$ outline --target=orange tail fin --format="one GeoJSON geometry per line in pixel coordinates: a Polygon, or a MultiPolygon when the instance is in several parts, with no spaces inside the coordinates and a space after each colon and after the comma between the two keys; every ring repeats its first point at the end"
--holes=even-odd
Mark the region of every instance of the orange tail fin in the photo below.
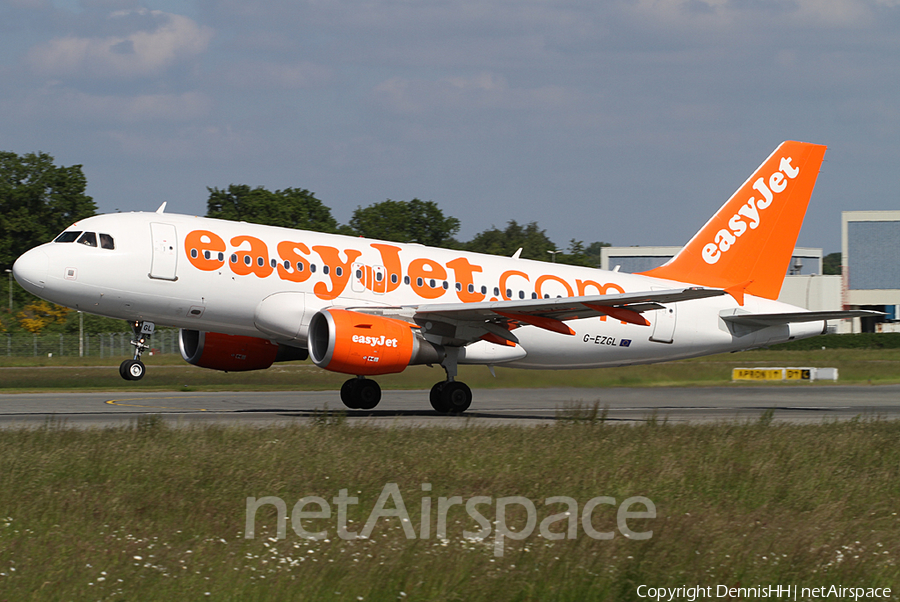
{"type": "Polygon", "coordinates": [[[649,276],[726,289],[742,304],[744,293],[777,300],[825,153],[826,146],[788,141],[778,147],[675,257],[662,266],[643,273],[649,276]]]}

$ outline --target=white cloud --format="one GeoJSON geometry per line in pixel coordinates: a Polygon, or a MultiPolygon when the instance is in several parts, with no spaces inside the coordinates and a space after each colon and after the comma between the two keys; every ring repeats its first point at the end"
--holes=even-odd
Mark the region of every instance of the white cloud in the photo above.
{"type": "Polygon", "coordinates": [[[119,95],[95,95],[69,89],[60,89],[55,86],[49,86],[36,93],[29,96],[26,113],[33,117],[43,115],[45,119],[49,117],[75,123],[126,124],[149,123],[175,123],[188,122],[206,117],[210,112],[214,102],[207,95],[196,92],[188,92],[180,94],[143,94],[131,96],[119,95]]]}
{"type": "Polygon", "coordinates": [[[655,21],[677,26],[691,26],[714,29],[736,26],[743,27],[751,23],[766,24],[773,29],[778,29],[787,24],[793,25],[800,24],[849,28],[871,23],[873,16],[872,8],[875,4],[896,5],[899,0],[796,0],[792,2],[754,3],[739,2],[735,0],[638,0],[636,4],[637,11],[655,21]]]}
{"type": "MultiPolygon", "coordinates": [[[[180,61],[198,56],[206,50],[213,34],[210,28],[199,25],[188,17],[157,11],[143,10],[139,13],[152,16],[156,27],[150,30],[139,31],[122,36],[94,37],[69,36],[58,38],[32,48],[28,54],[28,61],[34,70],[45,76],[66,77],[86,76],[99,78],[114,77],[142,77],[158,75],[180,61]]],[[[112,19],[128,16],[134,12],[119,12],[111,14],[112,19]]]]}
{"type": "Polygon", "coordinates": [[[331,70],[316,64],[304,61],[288,64],[255,60],[242,60],[228,66],[220,75],[221,80],[230,86],[238,88],[269,89],[294,89],[314,87],[330,79],[331,75],[331,70]]]}
{"type": "Polygon", "coordinates": [[[131,157],[167,162],[182,161],[196,162],[213,160],[246,161],[249,156],[262,154],[268,149],[267,143],[251,133],[243,131],[237,131],[230,126],[186,126],[171,132],[162,133],[124,129],[111,131],[107,134],[111,141],[125,154],[131,157]]]}
{"type": "Polygon", "coordinates": [[[808,21],[814,24],[820,24],[841,27],[852,27],[870,24],[874,16],[872,9],[872,3],[860,0],[798,0],[799,8],[795,16],[801,21],[808,21]]]}
{"type": "Polygon", "coordinates": [[[386,80],[375,87],[374,92],[386,107],[401,113],[423,113],[428,111],[452,109],[458,110],[494,108],[517,109],[545,109],[560,108],[572,102],[574,92],[555,86],[545,86],[533,88],[519,88],[511,87],[505,77],[486,72],[470,77],[455,76],[432,80],[396,77],[386,80]]]}
{"type": "Polygon", "coordinates": [[[6,4],[14,8],[31,9],[35,10],[47,8],[48,4],[47,0],[6,0],[6,4]]]}

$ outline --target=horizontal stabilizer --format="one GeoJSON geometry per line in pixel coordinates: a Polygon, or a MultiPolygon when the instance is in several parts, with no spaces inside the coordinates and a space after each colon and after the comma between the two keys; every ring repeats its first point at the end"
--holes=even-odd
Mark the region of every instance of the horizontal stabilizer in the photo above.
{"type": "Polygon", "coordinates": [[[735,315],[721,316],[724,321],[751,327],[765,327],[793,323],[808,322],[824,320],[830,320],[847,319],[859,317],[879,317],[885,315],[881,312],[866,310],[850,310],[846,311],[823,311],[763,314],[753,314],[749,313],[735,315]]]}

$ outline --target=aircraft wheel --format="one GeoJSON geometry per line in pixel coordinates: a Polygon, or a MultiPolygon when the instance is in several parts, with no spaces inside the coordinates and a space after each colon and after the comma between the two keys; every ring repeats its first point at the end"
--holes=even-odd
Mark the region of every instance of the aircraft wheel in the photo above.
{"type": "Polygon", "coordinates": [[[433,386],[430,392],[429,398],[431,405],[435,411],[442,414],[446,414],[449,410],[449,406],[444,401],[442,395],[442,390],[447,381],[440,381],[433,386]]]}
{"type": "Polygon", "coordinates": [[[466,411],[471,404],[472,398],[472,393],[469,387],[464,383],[456,381],[446,382],[443,387],[441,393],[441,397],[444,404],[447,408],[446,412],[453,414],[460,414],[466,411]]]}
{"type": "Polygon", "coordinates": [[[381,398],[381,389],[377,382],[367,379],[363,379],[358,382],[356,390],[358,408],[364,410],[372,410],[377,406],[381,398]]]}
{"type": "Polygon", "coordinates": [[[135,381],[142,379],[146,370],[144,364],[139,360],[127,360],[120,364],[119,373],[125,379],[135,381]]]}
{"type": "Polygon", "coordinates": [[[358,392],[358,384],[361,380],[357,378],[350,378],[342,384],[340,395],[342,401],[347,408],[352,409],[360,409],[360,402],[358,392]]]}

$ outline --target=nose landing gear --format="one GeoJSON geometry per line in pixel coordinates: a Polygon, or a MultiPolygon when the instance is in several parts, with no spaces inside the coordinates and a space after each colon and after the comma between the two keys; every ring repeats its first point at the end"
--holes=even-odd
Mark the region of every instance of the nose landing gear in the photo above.
{"type": "Polygon", "coordinates": [[[145,366],[140,358],[143,352],[151,347],[146,342],[148,336],[153,334],[155,326],[152,322],[134,321],[131,325],[135,340],[131,340],[131,344],[136,348],[132,359],[123,361],[120,365],[119,370],[120,375],[123,379],[135,381],[142,379],[146,371],[145,366]]]}

